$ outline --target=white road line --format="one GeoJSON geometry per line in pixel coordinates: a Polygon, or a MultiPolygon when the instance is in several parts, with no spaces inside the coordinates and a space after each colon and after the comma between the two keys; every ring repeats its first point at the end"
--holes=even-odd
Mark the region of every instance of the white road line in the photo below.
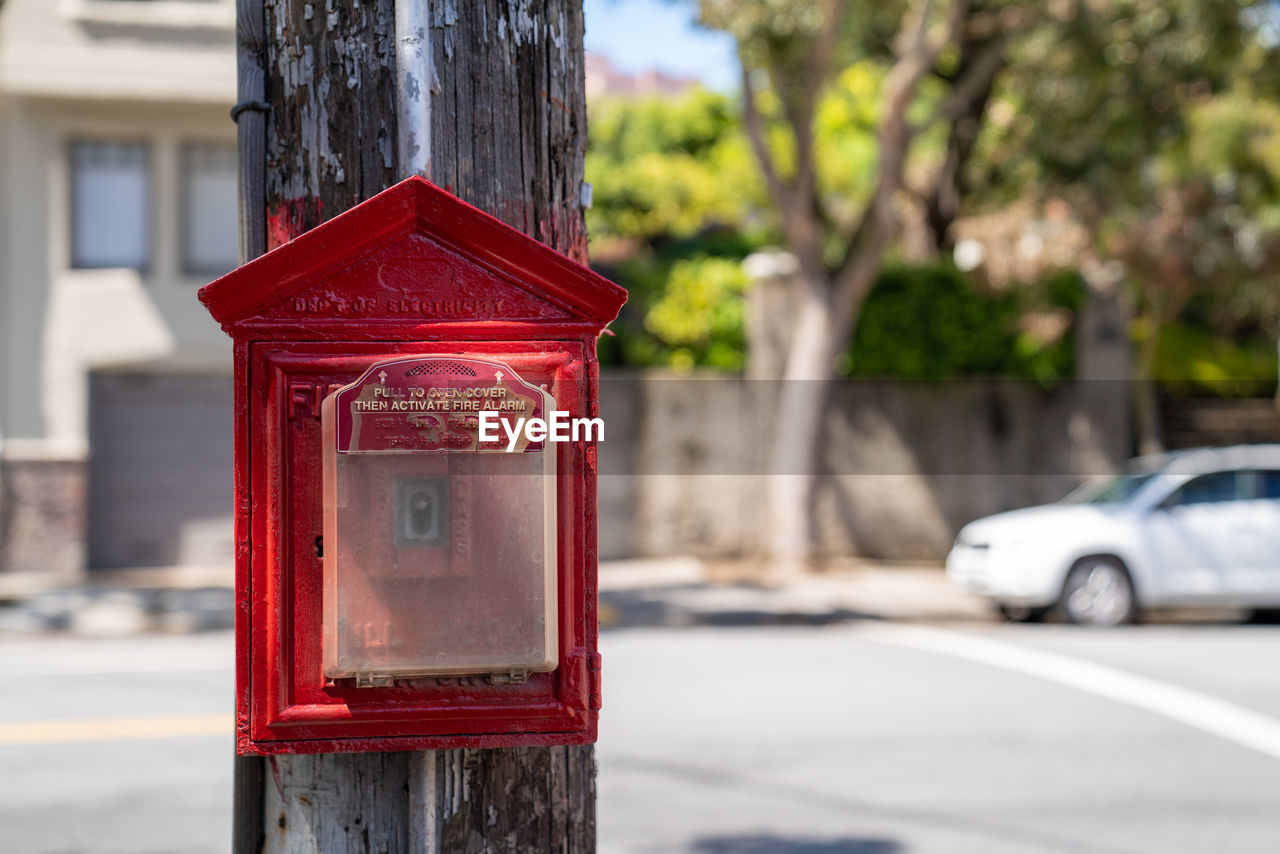
{"type": "Polygon", "coordinates": [[[1135,707],[1187,725],[1280,760],[1280,720],[1206,694],[1104,665],[1055,653],[1032,649],[963,632],[917,626],[882,624],[860,624],[856,630],[857,635],[873,641],[949,656],[1034,677],[1135,707]]]}

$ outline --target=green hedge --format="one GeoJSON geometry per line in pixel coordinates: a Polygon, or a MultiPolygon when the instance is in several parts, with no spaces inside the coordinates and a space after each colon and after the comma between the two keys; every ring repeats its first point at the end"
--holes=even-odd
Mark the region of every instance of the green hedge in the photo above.
{"type": "Polygon", "coordinates": [[[966,274],[947,264],[930,265],[892,265],[885,268],[864,305],[853,341],[840,367],[846,375],[938,380],[966,376],[1003,376],[1027,378],[1049,383],[1071,377],[1074,369],[1074,321],[1084,296],[1084,286],[1077,273],[1056,274],[1035,285],[1018,287],[993,295],[980,291],[966,274]]]}
{"type": "Polygon", "coordinates": [[[1258,336],[1237,341],[1188,323],[1175,323],[1161,331],[1156,353],[1155,379],[1163,391],[1174,396],[1197,396],[1246,397],[1267,396],[1276,393],[1277,353],[1273,343],[1258,336]]]}
{"type": "MultiPolygon", "coordinates": [[[[838,368],[844,375],[937,380],[965,376],[1011,376],[1051,383],[1072,376],[1074,361],[1074,319],[1083,298],[1083,285],[1076,273],[1057,274],[1034,286],[1022,286],[1000,294],[986,294],[953,265],[893,265],[885,267],[864,306],[857,332],[838,368]]],[[[745,362],[745,277],[741,274],[740,259],[753,247],[748,244],[695,242],[674,243],[655,253],[640,256],[605,272],[631,291],[631,302],[613,329],[616,335],[600,341],[601,364],[741,370],[745,362]]]]}

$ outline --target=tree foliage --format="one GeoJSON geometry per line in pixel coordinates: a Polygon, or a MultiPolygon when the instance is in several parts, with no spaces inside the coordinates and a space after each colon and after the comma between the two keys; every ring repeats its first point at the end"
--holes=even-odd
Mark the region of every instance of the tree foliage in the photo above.
{"type": "Polygon", "coordinates": [[[1004,104],[987,124],[978,169],[987,171],[982,186],[1004,194],[1019,194],[1030,185],[1065,197],[1089,220],[1143,204],[1149,197],[1148,166],[1161,150],[1184,135],[1190,106],[1228,87],[1239,59],[1252,41],[1243,11],[1257,3],[1246,0],[1066,0],[1046,3],[1035,25],[1009,43],[1009,65],[997,80],[998,99],[1004,104]]]}
{"type": "MultiPolygon", "coordinates": [[[[601,354],[606,363],[742,371],[746,356],[746,278],[740,260],[753,249],[780,238],[769,226],[757,172],[746,143],[736,105],[724,96],[697,90],[675,99],[607,100],[593,106],[587,176],[596,190],[590,217],[594,255],[633,295],[628,312],[615,327],[616,337],[601,341],[601,354]],[[608,260],[610,249],[623,255],[608,260]]],[[[1072,338],[1059,319],[1039,323],[1056,331],[1047,341],[1021,328],[1043,308],[1031,295],[1043,287],[993,295],[947,264],[897,265],[883,274],[872,293],[855,344],[844,352],[841,372],[863,376],[937,378],[982,374],[1057,380],[1070,370],[1072,338]]],[[[866,200],[876,180],[875,96],[884,79],[881,64],[871,60],[854,63],[834,79],[815,116],[815,150],[823,191],[833,208],[851,216],[866,200]]]]}
{"type": "Polygon", "coordinates": [[[608,99],[590,105],[591,136],[586,163],[586,179],[593,184],[593,206],[587,213],[594,263],[629,289],[632,297],[614,328],[617,337],[601,341],[600,355],[605,364],[664,365],[684,369],[702,365],[728,370],[741,370],[744,354],[742,258],[767,240],[761,187],[733,100],[696,88],[678,98],[608,99]]]}
{"type": "Polygon", "coordinates": [[[745,358],[745,293],[748,279],[739,259],[701,255],[672,263],[663,293],[653,302],[645,320],[645,327],[668,349],[664,360],[677,369],[686,370],[698,365],[733,371],[742,371],[745,358]]]}
{"type": "MultiPolygon", "coordinates": [[[[698,90],[674,100],[606,101],[592,104],[588,178],[595,186],[595,206],[587,213],[598,258],[636,294],[632,308],[602,352],[631,363],[738,368],[742,363],[742,286],[731,265],[755,247],[775,242],[810,251],[810,270],[834,278],[866,249],[878,198],[893,215],[908,197],[920,204],[939,250],[949,251],[949,226],[958,215],[1026,202],[1065,201],[1093,238],[1077,262],[1089,273],[1119,269],[1134,289],[1137,339],[1150,345],[1145,370],[1168,378],[1177,348],[1202,339],[1181,333],[1169,346],[1158,345],[1159,331],[1174,322],[1197,324],[1222,337],[1280,335],[1280,290],[1275,279],[1280,213],[1280,118],[1270,45],[1258,35],[1267,4],[1242,0],[1054,0],[1042,3],[972,0],[955,20],[951,3],[701,0],[701,19],[734,35],[744,62],[744,101],[698,90]],[[954,24],[902,106],[888,97],[914,14],[918,33],[941,33],[954,24]],[[884,192],[885,123],[894,108],[906,124],[900,186],[884,192]]],[[[916,270],[897,264],[869,284],[855,342],[837,363],[855,374],[952,375],[971,372],[1058,377],[1071,342],[1070,329],[1054,338],[1070,310],[976,289],[946,265],[916,270]],[[892,360],[865,342],[879,338],[916,355],[892,360]],[[965,356],[946,327],[978,335],[965,356]],[[931,301],[947,310],[932,312],[927,323],[903,323],[931,301]]]]}
{"type": "MultiPolygon", "coordinates": [[[[1090,235],[1079,265],[1096,289],[1127,285],[1135,309],[1136,379],[1168,379],[1171,366],[1191,364],[1174,353],[1200,339],[1190,334],[1162,343],[1163,331],[1184,318],[1191,304],[1208,301],[1260,314],[1275,306],[1276,237],[1275,106],[1263,89],[1274,91],[1274,40],[1263,26],[1275,10],[1270,0],[1061,0],[1044,4],[1036,25],[1009,42],[1007,67],[997,79],[988,116],[969,165],[970,206],[1003,206],[1015,200],[1065,201],[1090,235]]],[[[1134,388],[1140,443],[1145,451],[1159,448],[1153,386],[1141,381],[1134,388]]]]}
{"type": "Polygon", "coordinates": [[[591,104],[590,121],[591,132],[585,172],[593,187],[593,206],[587,213],[589,232],[596,241],[622,237],[649,243],[667,238],[687,238],[715,225],[748,230],[762,202],[757,174],[733,104],[727,97],[696,88],[679,98],[609,99],[591,104]]]}

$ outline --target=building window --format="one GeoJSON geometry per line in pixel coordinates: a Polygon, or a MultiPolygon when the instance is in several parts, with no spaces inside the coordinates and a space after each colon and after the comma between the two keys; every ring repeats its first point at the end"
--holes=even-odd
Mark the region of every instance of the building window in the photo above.
{"type": "Polygon", "coordinates": [[[80,268],[127,267],[146,269],[150,260],[150,224],[151,214],[149,150],[145,144],[130,142],[76,141],[71,146],[72,225],[71,248],[72,266],[80,268]]]}
{"type": "Polygon", "coordinates": [[[238,176],[236,146],[229,144],[194,143],[183,146],[183,244],[184,268],[189,273],[220,274],[233,269],[237,263],[238,212],[237,207],[238,176]]]}

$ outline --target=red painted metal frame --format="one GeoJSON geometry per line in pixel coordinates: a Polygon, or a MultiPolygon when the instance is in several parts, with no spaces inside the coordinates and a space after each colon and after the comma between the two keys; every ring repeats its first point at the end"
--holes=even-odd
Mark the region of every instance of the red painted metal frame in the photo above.
{"type": "Polygon", "coordinates": [[[395,356],[453,354],[506,362],[529,382],[548,383],[557,405],[574,417],[598,415],[598,374],[594,340],[626,300],[623,289],[421,179],[413,177],[200,290],[200,298],[235,341],[236,423],[237,658],[237,751],[243,754],[343,752],[582,743],[594,741],[600,700],[596,604],[596,450],[586,442],[558,444],[557,513],[560,666],[520,684],[494,684],[482,677],[413,680],[393,687],[358,688],[344,680],[326,682],[321,673],[322,562],[316,547],[322,528],[319,403],[332,388],[355,379],[371,362],[395,356]]]}

